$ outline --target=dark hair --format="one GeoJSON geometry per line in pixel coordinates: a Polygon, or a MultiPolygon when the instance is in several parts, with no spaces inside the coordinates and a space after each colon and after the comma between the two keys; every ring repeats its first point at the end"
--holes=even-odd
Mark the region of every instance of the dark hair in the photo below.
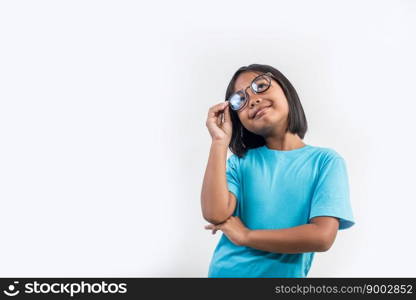
{"type": "MultiPolygon", "coordinates": [[[[264,73],[271,72],[283,91],[287,99],[289,108],[288,119],[288,125],[285,132],[289,131],[294,134],[297,134],[302,140],[307,130],[307,121],[299,98],[295,89],[286,77],[278,70],[268,65],[258,64],[249,64],[251,65],[240,67],[234,74],[227,88],[225,98],[227,101],[232,94],[233,95],[235,82],[240,73],[248,71],[259,72],[264,73]]],[[[247,130],[242,124],[238,116],[236,111],[230,109],[230,112],[232,124],[232,135],[229,147],[230,151],[239,157],[243,157],[248,150],[252,148],[256,148],[265,145],[265,141],[263,137],[247,130]]]]}

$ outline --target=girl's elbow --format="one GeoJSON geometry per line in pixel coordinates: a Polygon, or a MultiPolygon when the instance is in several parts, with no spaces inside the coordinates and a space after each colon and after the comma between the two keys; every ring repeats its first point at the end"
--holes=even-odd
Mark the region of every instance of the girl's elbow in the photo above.
{"type": "Polygon", "coordinates": [[[222,223],[229,217],[218,215],[211,215],[203,214],[203,218],[208,222],[212,224],[217,225],[222,223]]]}
{"type": "Polygon", "coordinates": [[[334,242],[334,239],[331,237],[322,237],[319,241],[317,247],[317,252],[325,252],[329,250],[332,246],[334,242]]]}

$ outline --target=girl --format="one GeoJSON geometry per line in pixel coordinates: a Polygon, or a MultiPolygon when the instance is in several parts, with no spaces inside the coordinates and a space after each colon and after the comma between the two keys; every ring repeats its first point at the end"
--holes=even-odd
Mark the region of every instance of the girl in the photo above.
{"type": "Polygon", "coordinates": [[[213,106],[209,109],[206,125],[212,139],[209,157],[201,193],[201,203],[203,216],[210,224],[204,227],[214,234],[218,229],[223,233],[215,249],[209,266],[208,277],[307,277],[315,252],[327,251],[333,243],[338,230],[349,228],[355,224],[349,198],[349,185],[345,160],[334,149],[308,145],[302,141],[307,130],[307,121],[296,91],[287,78],[278,70],[268,65],[252,64],[238,69],[231,79],[226,92],[226,101],[213,106]],[[227,159],[228,147],[233,154],[227,159]]]}

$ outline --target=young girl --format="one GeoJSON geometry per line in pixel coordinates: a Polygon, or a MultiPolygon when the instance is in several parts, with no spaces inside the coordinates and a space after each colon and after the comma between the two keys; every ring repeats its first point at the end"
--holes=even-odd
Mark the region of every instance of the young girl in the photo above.
{"type": "Polygon", "coordinates": [[[349,186],[345,160],[334,149],[307,145],[302,140],[307,130],[307,123],[303,109],[295,89],[286,77],[276,69],[267,65],[253,64],[239,68],[231,79],[226,92],[226,101],[213,106],[209,110],[206,124],[212,139],[211,147],[201,193],[201,203],[203,216],[210,224],[204,227],[214,234],[218,229],[223,233],[216,247],[209,266],[208,277],[307,277],[315,252],[327,251],[333,243],[338,230],[349,228],[355,224],[349,198],[349,186]],[[227,159],[228,147],[233,154],[227,159]]]}

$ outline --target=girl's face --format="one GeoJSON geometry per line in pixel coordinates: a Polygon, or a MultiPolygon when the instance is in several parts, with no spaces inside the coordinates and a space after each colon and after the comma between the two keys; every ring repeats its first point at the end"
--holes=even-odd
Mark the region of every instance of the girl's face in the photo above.
{"type": "MultiPolygon", "coordinates": [[[[243,109],[236,112],[243,126],[252,133],[265,137],[274,133],[281,132],[286,128],[289,109],[288,103],[284,93],[279,84],[273,79],[271,81],[271,85],[264,93],[255,94],[249,87],[246,91],[249,97],[243,109]]],[[[235,82],[234,91],[242,90],[249,86],[254,78],[260,74],[260,72],[247,71],[240,74],[235,82]]]]}

